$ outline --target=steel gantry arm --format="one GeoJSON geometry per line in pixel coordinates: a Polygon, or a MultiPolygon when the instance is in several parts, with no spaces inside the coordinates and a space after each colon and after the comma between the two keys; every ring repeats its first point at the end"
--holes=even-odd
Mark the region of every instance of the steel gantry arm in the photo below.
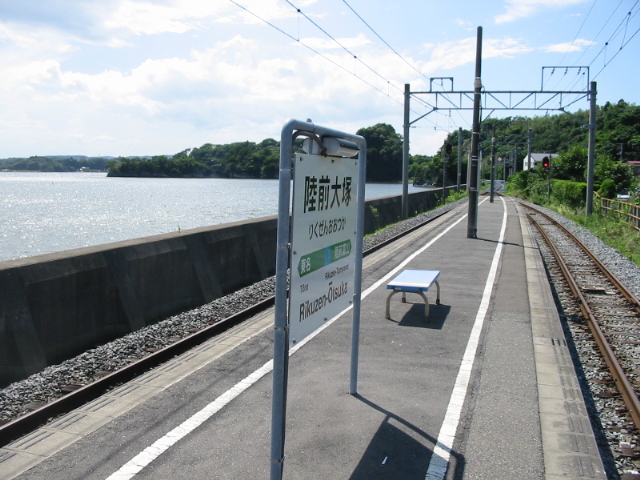
{"type": "MultiPolygon", "coordinates": [[[[590,82],[590,90],[570,91],[557,90],[553,91],[482,91],[481,96],[481,109],[489,112],[488,117],[495,111],[519,110],[528,111],[557,111],[570,115],[589,127],[589,147],[588,172],[593,172],[595,152],[595,112],[596,82],[590,82]],[[580,119],[565,109],[582,100],[590,100],[590,113],[589,122],[580,119]]],[[[437,77],[431,79],[429,91],[419,91],[411,92],[409,84],[405,84],[405,127],[404,132],[406,156],[408,159],[409,127],[434,112],[442,110],[474,111],[474,91],[454,91],[452,77],[437,77]],[[432,109],[412,121],[409,117],[409,103],[411,95],[432,97],[424,103],[432,109]],[[433,91],[433,80],[439,80],[444,87],[444,81],[450,82],[451,90],[447,91],[433,91]]],[[[586,207],[587,215],[591,214],[593,196],[593,173],[588,173],[586,207]]],[[[403,191],[403,214],[406,208],[404,203],[408,201],[404,199],[405,191],[403,191]]]]}
{"type": "MultiPolygon", "coordinates": [[[[533,111],[538,110],[542,111],[555,110],[562,111],[579,101],[588,98],[590,92],[586,91],[483,91],[482,96],[482,109],[495,111],[502,110],[524,110],[533,111]]],[[[450,91],[446,92],[436,91],[415,91],[410,95],[429,95],[435,98],[429,104],[433,109],[409,123],[412,124],[437,110],[473,110],[473,91],[450,91]]]]}

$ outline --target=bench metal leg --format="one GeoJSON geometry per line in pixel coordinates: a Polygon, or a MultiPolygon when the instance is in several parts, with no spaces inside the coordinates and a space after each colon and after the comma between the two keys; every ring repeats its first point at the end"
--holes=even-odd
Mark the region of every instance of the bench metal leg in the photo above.
{"type": "Polygon", "coordinates": [[[391,299],[395,294],[400,292],[402,290],[399,290],[393,289],[389,296],[388,296],[386,304],[386,319],[390,319],[390,305],[391,299]]]}
{"type": "Polygon", "coordinates": [[[438,281],[436,279],[435,283],[437,288],[437,293],[436,304],[439,305],[440,303],[440,286],[438,281]]]}
{"type": "Polygon", "coordinates": [[[425,322],[428,322],[429,320],[429,303],[426,295],[422,292],[414,292],[420,295],[424,300],[425,304],[425,322]]]}
{"type": "MultiPolygon", "coordinates": [[[[398,289],[393,289],[387,299],[386,306],[386,319],[391,319],[390,314],[390,306],[391,298],[397,293],[403,292],[403,302],[406,302],[406,292],[398,289]]],[[[419,291],[410,293],[415,293],[419,295],[423,298],[425,305],[425,321],[428,321],[429,317],[429,304],[428,299],[424,292],[419,291]]],[[[439,305],[439,285],[438,288],[438,298],[437,302],[439,305]]]]}

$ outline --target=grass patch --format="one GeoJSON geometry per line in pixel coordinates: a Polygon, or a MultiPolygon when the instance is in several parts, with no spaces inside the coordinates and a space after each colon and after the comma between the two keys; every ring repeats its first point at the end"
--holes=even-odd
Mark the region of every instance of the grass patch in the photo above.
{"type": "Polygon", "coordinates": [[[535,176],[535,172],[523,171],[511,177],[507,185],[507,194],[517,197],[553,210],[587,229],[609,246],[617,250],[636,265],[640,267],[640,232],[634,228],[619,216],[614,213],[603,215],[596,201],[591,216],[586,216],[584,202],[586,195],[586,184],[554,180],[550,200],[547,194],[547,184],[535,176]]]}
{"type": "Polygon", "coordinates": [[[585,214],[583,209],[578,210],[562,205],[552,203],[544,206],[553,210],[587,229],[609,246],[617,250],[624,256],[636,265],[640,267],[640,233],[628,224],[612,215],[611,217],[601,215],[594,209],[593,213],[589,216],[585,214]]]}
{"type": "Polygon", "coordinates": [[[456,192],[452,190],[448,191],[448,192],[444,202],[443,203],[441,199],[438,203],[438,206],[440,206],[455,202],[464,198],[468,197],[468,192],[465,190],[461,190],[460,192],[456,192]]]}

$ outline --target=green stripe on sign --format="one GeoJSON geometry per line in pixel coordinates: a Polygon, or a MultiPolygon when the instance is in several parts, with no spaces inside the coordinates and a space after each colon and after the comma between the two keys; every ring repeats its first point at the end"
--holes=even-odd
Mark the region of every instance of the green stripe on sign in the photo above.
{"type": "Polygon", "coordinates": [[[349,256],[352,248],[351,240],[347,240],[342,242],[335,244],[305,255],[301,256],[298,265],[298,271],[300,278],[322,268],[332,263],[349,256]]]}

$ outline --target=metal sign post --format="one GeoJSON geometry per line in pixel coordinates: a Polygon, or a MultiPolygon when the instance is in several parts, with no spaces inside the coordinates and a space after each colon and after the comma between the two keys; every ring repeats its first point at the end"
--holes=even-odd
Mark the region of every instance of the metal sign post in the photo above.
{"type": "Polygon", "coordinates": [[[346,309],[353,306],[350,393],[357,393],[357,380],[364,218],[364,198],[366,163],[366,143],[363,137],[317,126],[307,121],[291,120],[282,128],[280,160],[274,339],[271,458],[271,480],[281,480],[283,474],[289,349],[346,309]],[[304,143],[307,154],[294,154],[293,141],[299,137],[307,137],[304,143]],[[293,207],[291,200],[291,181],[293,177],[293,207]]]}

